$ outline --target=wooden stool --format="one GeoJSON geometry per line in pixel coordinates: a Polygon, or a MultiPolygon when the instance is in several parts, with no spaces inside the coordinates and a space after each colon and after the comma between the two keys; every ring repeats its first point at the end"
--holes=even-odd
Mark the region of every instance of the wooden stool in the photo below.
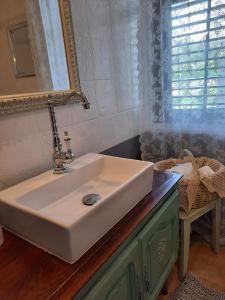
{"type": "Polygon", "coordinates": [[[179,265],[179,277],[182,281],[185,275],[186,275],[188,266],[188,262],[190,243],[190,235],[191,223],[208,212],[212,210],[212,249],[214,253],[219,253],[220,224],[221,214],[221,200],[222,199],[218,198],[207,205],[201,208],[197,209],[192,209],[187,216],[184,211],[180,211],[179,215],[180,223],[180,242],[179,265]]]}

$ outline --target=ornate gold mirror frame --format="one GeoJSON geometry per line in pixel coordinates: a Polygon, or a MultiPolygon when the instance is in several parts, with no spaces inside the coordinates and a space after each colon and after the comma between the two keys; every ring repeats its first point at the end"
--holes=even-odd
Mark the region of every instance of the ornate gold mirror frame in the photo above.
{"type": "Polygon", "coordinates": [[[78,70],[77,55],[73,30],[72,17],[71,11],[70,0],[59,0],[60,9],[62,25],[63,29],[64,41],[66,53],[68,70],[70,83],[70,89],[63,91],[55,91],[39,92],[22,94],[5,96],[0,96],[0,115],[4,115],[21,112],[29,111],[46,108],[47,106],[47,102],[50,98],[55,100],[56,105],[64,104],[69,98],[71,102],[86,102],[87,100],[81,89],[78,70]]]}

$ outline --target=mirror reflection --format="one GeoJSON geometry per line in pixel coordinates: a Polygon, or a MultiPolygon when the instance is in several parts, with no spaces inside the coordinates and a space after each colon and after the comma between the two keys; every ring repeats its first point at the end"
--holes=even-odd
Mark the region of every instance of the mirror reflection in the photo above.
{"type": "Polygon", "coordinates": [[[20,77],[35,76],[35,71],[32,56],[29,38],[28,31],[28,26],[27,22],[23,22],[9,27],[8,31],[9,45],[10,43],[12,61],[14,68],[15,77],[18,78],[20,77]]]}
{"type": "Polygon", "coordinates": [[[0,75],[0,96],[8,95],[29,93],[45,91],[57,91],[70,89],[70,84],[68,72],[66,52],[65,50],[63,32],[60,13],[60,6],[58,1],[54,0],[0,0],[0,64],[1,68],[0,75]]]}

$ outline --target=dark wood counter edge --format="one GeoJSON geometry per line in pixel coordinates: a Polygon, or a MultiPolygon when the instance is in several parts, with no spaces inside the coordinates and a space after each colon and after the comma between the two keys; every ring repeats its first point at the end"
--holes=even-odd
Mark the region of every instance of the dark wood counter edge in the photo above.
{"type": "Polygon", "coordinates": [[[152,192],[143,199],[102,238],[84,255],[75,263],[71,265],[64,262],[36,247],[28,243],[8,232],[5,232],[5,243],[0,248],[0,300],[8,300],[15,299],[15,294],[18,299],[46,300],[61,299],[65,300],[70,299],[80,291],[97,272],[110,260],[113,255],[135,230],[150,212],[163,203],[169,193],[173,191],[181,176],[177,174],[155,171],[152,192]]]}

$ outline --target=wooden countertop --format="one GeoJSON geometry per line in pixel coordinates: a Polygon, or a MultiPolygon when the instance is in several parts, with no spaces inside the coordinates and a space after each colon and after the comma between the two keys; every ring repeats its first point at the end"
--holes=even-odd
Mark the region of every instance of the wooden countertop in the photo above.
{"type": "Polygon", "coordinates": [[[44,300],[51,299],[64,300],[71,299],[87,282],[100,268],[129,236],[141,222],[144,218],[176,184],[181,177],[180,175],[176,174],[155,171],[154,176],[153,188],[152,192],[141,201],[122,219],[82,257],[78,261],[72,265],[68,264],[12,234],[8,232],[4,231],[5,242],[0,248],[0,300],[44,300]]]}

